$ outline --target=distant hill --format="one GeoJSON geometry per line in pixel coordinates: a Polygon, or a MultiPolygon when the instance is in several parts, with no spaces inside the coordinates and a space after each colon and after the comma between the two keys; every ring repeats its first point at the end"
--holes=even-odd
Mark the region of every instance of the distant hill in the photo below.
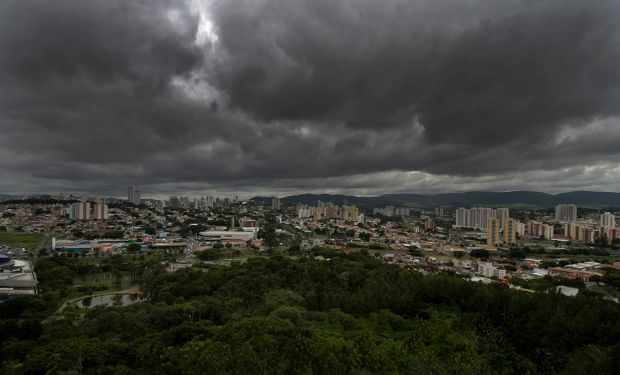
{"type": "MultiPolygon", "coordinates": [[[[388,194],[372,197],[362,197],[342,195],[320,194],[304,194],[288,196],[281,199],[284,204],[294,204],[298,203],[315,205],[320,200],[326,202],[330,201],[336,204],[342,204],[345,200],[350,204],[368,207],[375,207],[389,205],[417,207],[458,206],[491,206],[528,207],[551,208],[560,203],[570,203],[585,207],[620,207],[620,193],[606,192],[579,191],[556,194],[552,194],[530,191],[514,191],[510,192],[479,192],[449,193],[432,195],[418,194],[388,194]]],[[[255,197],[253,200],[267,204],[271,202],[271,197],[255,197]]]]}
{"type": "Polygon", "coordinates": [[[3,194],[0,194],[0,202],[5,201],[12,200],[20,198],[19,196],[3,194]]]}

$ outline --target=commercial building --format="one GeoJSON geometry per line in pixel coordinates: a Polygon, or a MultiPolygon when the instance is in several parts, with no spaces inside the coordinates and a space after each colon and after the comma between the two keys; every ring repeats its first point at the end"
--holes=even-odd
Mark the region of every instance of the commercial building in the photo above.
{"type": "Polygon", "coordinates": [[[37,283],[36,276],[32,269],[32,265],[28,261],[16,260],[12,260],[7,257],[3,257],[2,262],[5,263],[10,263],[10,267],[3,267],[0,273],[0,297],[26,295],[37,294],[37,283]]]}
{"type": "Polygon", "coordinates": [[[198,234],[206,240],[217,241],[247,241],[255,239],[257,233],[253,231],[205,231],[198,234]]]}

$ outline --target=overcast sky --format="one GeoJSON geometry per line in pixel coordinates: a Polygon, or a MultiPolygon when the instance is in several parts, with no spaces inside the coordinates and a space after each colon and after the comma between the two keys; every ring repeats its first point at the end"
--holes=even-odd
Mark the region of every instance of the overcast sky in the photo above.
{"type": "Polygon", "coordinates": [[[367,195],[393,192],[432,193],[479,190],[503,191],[524,189],[551,192],[578,190],[620,191],[620,0],[573,1],[567,0],[214,0],[210,1],[152,0],[4,0],[0,2],[0,193],[83,191],[122,196],[128,184],[136,184],[148,195],[216,193],[242,196],[321,192],[367,195]]]}

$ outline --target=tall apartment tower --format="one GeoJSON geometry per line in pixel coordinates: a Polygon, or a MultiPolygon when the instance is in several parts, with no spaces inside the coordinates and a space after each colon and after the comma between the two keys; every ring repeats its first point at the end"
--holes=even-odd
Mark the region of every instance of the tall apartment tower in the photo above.
{"type": "Polygon", "coordinates": [[[507,243],[512,244],[516,243],[517,223],[516,219],[509,218],[504,222],[503,231],[503,239],[504,243],[507,243]]]}
{"type": "Polygon", "coordinates": [[[500,220],[495,218],[491,219],[489,219],[487,227],[487,244],[492,245],[497,245],[501,243],[500,230],[501,226],[500,225],[500,220]]]}
{"type": "Polygon", "coordinates": [[[577,217],[577,206],[572,204],[560,204],[555,206],[555,220],[558,221],[572,222],[576,221],[577,217]]]}
{"type": "Polygon", "coordinates": [[[128,187],[128,202],[138,205],[141,203],[141,195],[139,190],[137,190],[135,185],[132,185],[128,187]]]}
{"type": "Polygon", "coordinates": [[[499,223],[500,227],[503,227],[504,223],[509,217],[509,209],[507,208],[497,208],[495,211],[495,218],[499,220],[499,223]]]}
{"type": "Polygon", "coordinates": [[[71,206],[70,214],[70,218],[76,220],[90,220],[90,202],[83,200],[82,201],[74,203],[71,206]]]}
{"type": "Polygon", "coordinates": [[[600,226],[603,227],[610,228],[614,228],[616,227],[615,216],[609,212],[604,212],[600,217],[600,226]]]}
{"type": "Polygon", "coordinates": [[[94,206],[94,219],[99,220],[106,220],[108,216],[108,206],[105,201],[105,199],[98,199],[96,204],[94,206]]]}
{"type": "Polygon", "coordinates": [[[490,208],[479,207],[477,210],[478,218],[477,223],[478,225],[474,227],[477,228],[481,230],[482,231],[486,231],[489,219],[493,218],[493,210],[494,209],[490,208]]]}
{"type": "Polygon", "coordinates": [[[456,226],[459,227],[466,227],[467,225],[467,209],[461,207],[456,210],[456,226]]]}
{"type": "Polygon", "coordinates": [[[276,197],[273,197],[272,200],[272,209],[275,210],[280,210],[281,206],[281,203],[280,198],[276,197]]]}

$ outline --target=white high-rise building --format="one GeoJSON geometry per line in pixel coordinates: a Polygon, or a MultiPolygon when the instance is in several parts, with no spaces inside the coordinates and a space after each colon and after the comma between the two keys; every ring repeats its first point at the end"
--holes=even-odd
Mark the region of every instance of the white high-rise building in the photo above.
{"type": "Polygon", "coordinates": [[[281,203],[280,198],[276,197],[273,197],[272,200],[272,209],[275,210],[280,210],[281,206],[281,203]]]}
{"type": "Polygon", "coordinates": [[[615,216],[609,212],[604,212],[600,217],[600,226],[603,227],[610,228],[614,228],[616,227],[615,216]]]}
{"type": "Polygon", "coordinates": [[[132,185],[128,187],[128,202],[138,205],[141,203],[141,195],[139,190],[137,190],[135,185],[132,185]]]}
{"type": "Polygon", "coordinates": [[[467,227],[468,221],[468,210],[462,207],[456,210],[456,227],[467,227]]]}
{"type": "Polygon", "coordinates": [[[163,213],[165,208],[165,205],[166,201],[162,200],[158,200],[156,205],[158,212],[163,213]]]}
{"type": "Polygon", "coordinates": [[[105,201],[105,199],[99,199],[95,205],[94,206],[94,219],[99,220],[106,220],[108,216],[108,206],[105,201]]]}
{"type": "Polygon", "coordinates": [[[509,208],[499,208],[495,210],[485,207],[477,207],[469,209],[463,208],[461,207],[456,210],[456,227],[462,227],[478,229],[485,231],[488,229],[488,224],[491,219],[499,219],[500,229],[506,220],[508,220],[509,214],[509,208]]]}
{"type": "Polygon", "coordinates": [[[576,221],[577,217],[577,206],[572,204],[560,204],[555,207],[555,220],[558,221],[572,222],[576,221]]]}
{"type": "Polygon", "coordinates": [[[132,203],[134,202],[135,190],[136,190],[134,185],[130,185],[129,187],[128,185],[128,197],[127,201],[130,203],[132,203]]]}
{"type": "Polygon", "coordinates": [[[499,224],[502,228],[507,219],[508,221],[509,215],[509,209],[507,208],[497,208],[495,211],[495,218],[499,220],[499,224]]]}
{"type": "Polygon", "coordinates": [[[478,217],[477,222],[477,226],[473,226],[479,229],[482,231],[486,231],[487,229],[489,220],[493,218],[493,210],[494,209],[490,208],[479,207],[477,210],[478,217]]]}
{"type": "Polygon", "coordinates": [[[69,214],[70,218],[74,220],[90,220],[90,203],[84,200],[83,201],[74,203],[71,206],[69,214]]]}

